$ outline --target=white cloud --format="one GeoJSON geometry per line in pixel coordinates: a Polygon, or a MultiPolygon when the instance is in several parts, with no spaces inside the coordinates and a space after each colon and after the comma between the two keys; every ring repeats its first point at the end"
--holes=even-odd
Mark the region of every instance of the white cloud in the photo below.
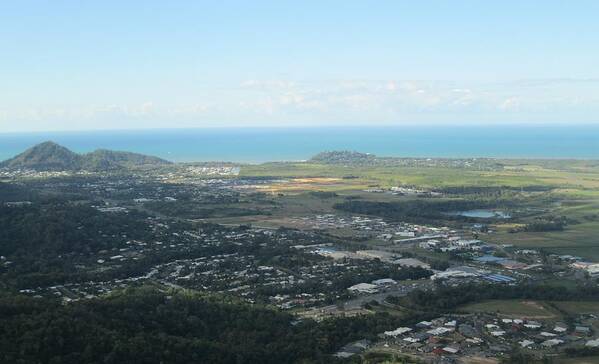
{"type": "Polygon", "coordinates": [[[142,104],[140,108],[140,112],[142,115],[146,115],[152,112],[154,107],[154,104],[151,102],[146,102],[142,104]]]}
{"type": "Polygon", "coordinates": [[[0,131],[23,130],[25,124],[29,129],[50,130],[60,125],[64,128],[114,128],[192,126],[272,125],[359,124],[369,123],[386,124],[401,122],[444,123],[467,122],[489,123],[538,121],[557,122],[568,120],[575,122],[599,122],[599,80],[536,80],[493,83],[448,81],[390,80],[330,80],[326,81],[248,80],[229,87],[192,89],[184,96],[174,100],[149,98],[137,103],[123,104],[118,102],[84,105],[57,104],[21,107],[0,104],[0,131]]]}
{"type": "Polygon", "coordinates": [[[507,111],[514,111],[519,109],[520,103],[517,97],[510,97],[506,99],[499,105],[499,109],[507,111]]]}

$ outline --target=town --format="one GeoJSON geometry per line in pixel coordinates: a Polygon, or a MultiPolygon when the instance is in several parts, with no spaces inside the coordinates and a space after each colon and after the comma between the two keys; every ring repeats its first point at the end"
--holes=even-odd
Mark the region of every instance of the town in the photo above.
{"type": "MultiPolygon", "coordinates": [[[[93,222],[97,232],[83,220],[76,227],[103,241],[98,248],[59,252],[43,256],[50,266],[69,266],[71,273],[49,281],[26,267],[31,256],[17,248],[2,255],[0,264],[4,285],[30,297],[59,299],[65,304],[97,299],[128,287],[152,286],[162,290],[201,292],[230,296],[247,304],[271,307],[291,314],[299,320],[327,321],[336,318],[366,317],[382,312],[403,312],[401,300],[419,292],[429,292],[471,285],[506,287],[561,281],[592,283],[599,274],[599,264],[571,254],[557,254],[538,249],[524,248],[500,239],[485,219],[508,220],[501,211],[483,212],[483,218],[467,218],[466,222],[446,220],[419,222],[354,213],[337,209],[323,208],[317,213],[302,204],[321,204],[331,199],[350,198],[331,193],[297,192],[294,182],[303,189],[307,183],[319,183],[329,189],[330,180],[295,180],[291,178],[240,176],[240,166],[211,164],[204,166],[170,166],[131,173],[55,172],[3,169],[1,175],[3,181],[21,191],[3,203],[12,215],[52,205],[59,210],[79,209],[93,222]]],[[[595,328],[599,325],[594,314],[564,315],[561,309],[540,304],[533,300],[518,304],[535,308],[540,312],[502,312],[505,308],[469,311],[466,305],[446,314],[377,333],[376,337],[349,342],[335,353],[336,358],[350,360],[354,357],[375,353],[405,356],[432,363],[477,359],[500,360],[517,348],[536,357],[555,355],[570,350],[599,347],[595,328]]],[[[398,186],[387,189],[376,187],[356,191],[382,199],[439,199],[443,192],[398,186]]]]}

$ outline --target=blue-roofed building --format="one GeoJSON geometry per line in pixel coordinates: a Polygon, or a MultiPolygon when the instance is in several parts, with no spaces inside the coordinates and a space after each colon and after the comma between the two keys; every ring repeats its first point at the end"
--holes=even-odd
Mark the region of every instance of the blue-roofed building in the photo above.
{"type": "Polygon", "coordinates": [[[483,277],[485,279],[492,282],[497,283],[511,283],[516,281],[517,280],[511,277],[499,274],[491,274],[483,277]]]}
{"type": "Polygon", "coordinates": [[[473,259],[478,262],[487,264],[488,263],[498,263],[506,260],[506,258],[503,258],[490,255],[483,255],[483,256],[473,259]]]}

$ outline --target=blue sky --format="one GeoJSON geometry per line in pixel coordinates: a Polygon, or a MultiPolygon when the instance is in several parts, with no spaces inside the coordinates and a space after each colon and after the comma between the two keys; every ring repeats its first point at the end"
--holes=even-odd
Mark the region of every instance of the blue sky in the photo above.
{"type": "Polygon", "coordinates": [[[227,126],[356,125],[548,123],[599,123],[599,2],[595,1],[238,1],[25,1],[0,2],[0,131],[227,126]]]}

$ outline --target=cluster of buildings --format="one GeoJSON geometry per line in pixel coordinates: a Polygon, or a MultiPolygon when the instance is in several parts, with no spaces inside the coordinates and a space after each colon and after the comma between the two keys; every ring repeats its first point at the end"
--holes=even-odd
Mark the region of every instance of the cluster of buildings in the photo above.
{"type": "Polygon", "coordinates": [[[437,235],[433,238],[426,237],[419,240],[418,245],[420,248],[432,251],[447,252],[463,252],[467,251],[474,252],[491,252],[496,249],[494,246],[486,244],[482,241],[477,239],[470,239],[464,238],[456,231],[454,230],[449,233],[437,235]]]}
{"type": "Polygon", "coordinates": [[[368,347],[391,348],[400,352],[417,356],[426,362],[438,362],[438,357],[444,357],[450,362],[461,357],[500,357],[509,353],[513,347],[519,347],[523,351],[535,354],[544,353],[554,353],[566,347],[599,347],[599,339],[593,339],[593,331],[589,326],[577,325],[568,325],[564,323],[546,320],[501,317],[491,314],[469,314],[463,315],[444,316],[428,321],[423,321],[410,326],[402,327],[380,333],[378,341],[368,347]]]}
{"type": "Polygon", "coordinates": [[[216,165],[211,165],[207,166],[190,166],[186,168],[187,172],[199,176],[235,176],[239,175],[240,170],[240,166],[216,165]]]}
{"type": "Polygon", "coordinates": [[[74,176],[85,176],[93,174],[87,171],[39,171],[31,169],[16,169],[0,168],[0,179],[7,179],[30,178],[39,179],[52,178],[74,176]]]}
{"type": "Polygon", "coordinates": [[[599,277],[599,263],[595,263],[583,261],[576,261],[570,264],[571,269],[580,270],[588,274],[590,277],[595,278],[599,277]]]}
{"type": "Polygon", "coordinates": [[[349,230],[357,237],[364,238],[376,238],[388,242],[392,242],[396,244],[428,240],[432,240],[436,237],[445,237],[457,232],[446,227],[436,227],[400,222],[388,222],[381,218],[361,216],[356,215],[350,216],[331,214],[319,214],[315,215],[289,218],[290,222],[301,228],[319,230],[338,230],[342,229],[349,230]]]}
{"type": "MultiPolygon", "coordinates": [[[[117,273],[118,278],[98,280],[53,287],[29,287],[24,294],[61,296],[67,302],[78,299],[93,297],[131,284],[156,283],[171,287],[223,293],[236,296],[249,303],[268,303],[283,309],[300,307],[307,308],[331,304],[365,292],[344,283],[348,276],[375,276],[384,266],[399,270],[402,264],[417,264],[418,262],[396,256],[383,251],[369,250],[360,251],[348,259],[330,259],[314,253],[314,249],[332,248],[331,244],[315,233],[294,231],[210,226],[199,230],[182,230],[178,224],[161,218],[147,218],[146,223],[152,234],[152,240],[131,239],[128,234],[105,237],[123,242],[117,247],[74,257],[73,262],[79,271],[106,277],[132,264],[144,267],[126,276],[117,273]],[[152,264],[144,265],[145,261],[158,261],[152,264]]],[[[396,282],[386,277],[379,277],[372,282],[378,288],[371,293],[394,286],[396,282]]]]}

